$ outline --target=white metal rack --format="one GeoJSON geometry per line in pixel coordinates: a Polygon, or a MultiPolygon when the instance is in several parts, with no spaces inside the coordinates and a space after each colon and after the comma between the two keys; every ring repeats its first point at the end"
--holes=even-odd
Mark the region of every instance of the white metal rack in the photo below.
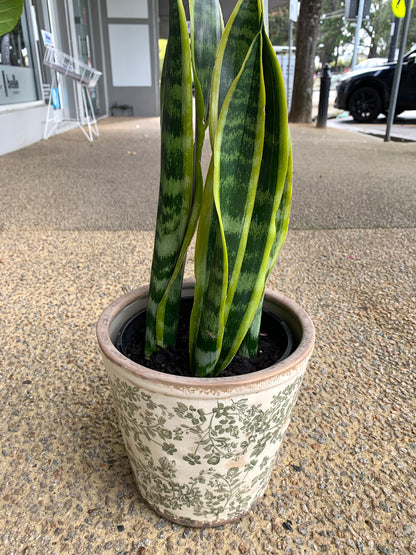
{"type": "Polygon", "coordinates": [[[44,138],[47,139],[57,129],[58,125],[67,121],[76,121],[83,132],[89,141],[93,141],[93,135],[97,136],[99,135],[97,123],[89,89],[95,87],[102,73],[94,68],[51,46],[47,46],[44,57],[44,64],[50,67],[53,71],[51,91],[57,87],[58,83],[58,74],[75,81],[80,88],[80,93],[82,100],[82,109],[77,109],[77,119],[63,119],[59,121],[56,117],[52,99],[52,94],[50,94],[44,133],[44,138]],[[87,125],[87,130],[83,127],[87,125]]]}

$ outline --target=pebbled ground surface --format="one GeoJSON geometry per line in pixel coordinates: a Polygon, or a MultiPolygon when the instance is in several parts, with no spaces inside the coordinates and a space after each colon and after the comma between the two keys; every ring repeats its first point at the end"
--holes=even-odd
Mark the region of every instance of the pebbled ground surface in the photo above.
{"type": "MultiPolygon", "coordinates": [[[[7,554],[186,554],[193,555],[287,553],[416,554],[416,432],[415,423],[416,297],[415,144],[383,143],[377,139],[331,129],[320,131],[308,126],[293,126],[295,172],[292,228],[269,283],[300,303],[313,317],[317,334],[316,347],[268,489],[256,509],[239,521],[216,529],[195,530],[170,523],[154,514],[138,495],[116,421],[108,384],[95,339],[95,323],[101,311],[117,296],[149,280],[157,189],[158,127],[156,120],[107,120],[99,123],[100,139],[89,145],[78,129],[0,158],[1,203],[0,282],[0,361],[0,552],[7,554]]],[[[192,275],[192,250],[188,258],[186,276],[192,275]]]]}

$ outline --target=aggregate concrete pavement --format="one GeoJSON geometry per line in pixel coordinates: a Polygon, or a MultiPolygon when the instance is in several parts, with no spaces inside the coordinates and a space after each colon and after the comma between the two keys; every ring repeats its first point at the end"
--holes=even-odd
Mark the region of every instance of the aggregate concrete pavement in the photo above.
{"type": "MultiPolygon", "coordinates": [[[[355,122],[353,118],[345,113],[343,113],[327,121],[329,126],[345,130],[348,130],[373,136],[383,140],[386,136],[387,124],[387,120],[386,116],[381,115],[374,121],[370,123],[361,123],[355,122]]],[[[416,111],[407,111],[395,118],[392,125],[390,135],[390,140],[397,142],[416,142],[416,111]]]]}
{"type": "MultiPolygon", "coordinates": [[[[0,230],[15,226],[20,229],[47,228],[66,230],[133,230],[150,231],[154,228],[159,182],[159,119],[110,118],[99,123],[101,138],[89,144],[82,133],[75,130],[38,143],[0,158],[0,181],[2,185],[2,202],[0,208],[0,230]]],[[[373,137],[329,128],[320,131],[312,125],[292,125],[294,156],[294,186],[291,229],[315,229],[385,227],[414,227],[416,216],[416,180],[414,170],[416,144],[387,144],[373,137]]],[[[208,163],[208,152],[205,152],[205,168],[208,163]]]]}
{"type": "MultiPolygon", "coordinates": [[[[380,114],[376,120],[370,123],[356,123],[349,113],[338,109],[334,107],[334,103],[336,96],[336,88],[332,87],[329,94],[328,111],[328,118],[327,123],[328,127],[336,128],[364,134],[384,140],[386,134],[387,122],[387,116],[380,114]]],[[[416,142],[416,110],[408,110],[397,116],[392,123],[390,134],[390,140],[400,142],[416,142]]],[[[320,91],[318,87],[313,90],[312,103],[312,117],[315,122],[318,115],[320,91]]]]}
{"type": "MultiPolygon", "coordinates": [[[[360,553],[411,554],[416,552],[415,398],[416,320],[415,144],[384,143],[376,138],[332,129],[318,130],[313,126],[292,126],[294,153],[294,190],[291,229],[269,283],[306,307],[316,325],[317,343],[294,414],[264,498],[247,517],[218,529],[196,530],[171,524],[155,515],[137,493],[118,428],[108,385],[93,332],[98,315],[115,297],[149,280],[158,180],[158,121],[151,119],[110,119],[99,122],[100,138],[90,145],[78,129],[0,158],[1,201],[0,205],[1,353],[0,396],[1,414],[0,551],[6,554],[85,553],[166,554],[360,553]]],[[[191,248],[185,275],[192,275],[193,252],[191,248]]]]}

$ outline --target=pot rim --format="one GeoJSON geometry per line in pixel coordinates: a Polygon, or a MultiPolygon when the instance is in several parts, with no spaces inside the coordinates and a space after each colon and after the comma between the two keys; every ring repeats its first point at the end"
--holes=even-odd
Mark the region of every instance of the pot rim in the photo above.
{"type": "MultiPolygon", "coordinates": [[[[191,377],[167,374],[148,368],[129,359],[116,348],[110,337],[109,331],[111,323],[117,314],[140,298],[147,297],[149,290],[149,286],[145,285],[125,294],[115,300],[103,311],[98,320],[96,332],[99,345],[105,357],[112,361],[129,373],[144,380],[162,383],[169,386],[213,390],[224,390],[224,388],[249,386],[270,379],[279,377],[291,372],[298,364],[311,355],[314,346],[315,336],[315,331],[313,323],[307,312],[293,300],[284,295],[269,288],[265,288],[265,299],[267,303],[277,304],[297,321],[301,331],[299,344],[292,354],[282,361],[274,364],[268,368],[247,374],[229,377],[191,377]]],[[[183,279],[183,290],[193,288],[195,280],[191,279],[183,279]]]]}

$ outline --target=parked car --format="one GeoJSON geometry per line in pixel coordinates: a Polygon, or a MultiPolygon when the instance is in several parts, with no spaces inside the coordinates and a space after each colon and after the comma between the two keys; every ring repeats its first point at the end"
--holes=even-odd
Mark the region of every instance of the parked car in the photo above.
{"type": "MultiPolygon", "coordinates": [[[[372,122],[379,114],[388,112],[396,62],[389,62],[378,66],[361,69],[357,68],[342,77],[337,88],[337,94],[334,105],[337,108],[349,111],[354,120],[360,122],[372,122]]],[[[396,107],[396,115],[406,110],[416,110],[416,45],[404,57],[400,85],[396,107]]]]}

